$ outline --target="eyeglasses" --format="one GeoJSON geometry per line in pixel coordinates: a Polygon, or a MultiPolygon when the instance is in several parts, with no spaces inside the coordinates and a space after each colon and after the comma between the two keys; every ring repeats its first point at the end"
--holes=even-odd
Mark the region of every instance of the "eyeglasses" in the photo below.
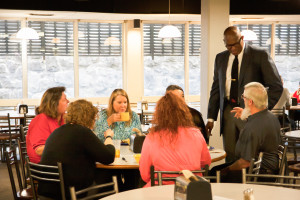
{"type": "Polygon", "coordinates": [[[243,94],[241,96],[242,99],[246,98],[244,99],[250,99],[248,98],[243,94]]]}
{"type": "Polygon", "coordinates": [[[225,47],[228,49],[231,49],[233,47],[237,47],[237,45],[239,45],[242,38],[241,36],[239,40],[237,40],[239,41],[233,44],[227,44],[224,42],[225,43],[225,47]]]}

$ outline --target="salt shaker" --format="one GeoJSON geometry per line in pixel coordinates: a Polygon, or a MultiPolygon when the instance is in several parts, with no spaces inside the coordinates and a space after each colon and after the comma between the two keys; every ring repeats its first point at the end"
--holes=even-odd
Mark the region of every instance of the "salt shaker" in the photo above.
{"type": "Polygon", "coordinates": [[[254,200],[254,198],[253,189],[251,188],[247,188],[249,189],[244,190],[243,194],[244,192],[244,200],[254,200]]]}

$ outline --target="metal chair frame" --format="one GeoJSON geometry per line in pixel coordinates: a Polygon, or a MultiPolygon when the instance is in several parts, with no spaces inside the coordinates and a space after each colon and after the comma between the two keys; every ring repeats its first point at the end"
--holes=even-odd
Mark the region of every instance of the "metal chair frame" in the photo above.
{"type": "MultiPolygon", "coordinates": [[[[163,185],[163,181],[172,181],[175,183],[177,177],[163,177],[164,174],[173,174],[177,175],[181,174],[181,171],[158,171],[154,169],[154,166],[151,166],[150,169],[151,187],[156,185],[155,183],[157,180],[158,184],[159,185],[163,185]],[[156,178],[155,175],[155,174],[157,174],[156,178]]],[[[216,176],[208,176],[209,167],[207,164],[204,169],[200,170],[191,170],[192,173],[201,173],[203,174],[203,178],[210,180],[211,180],[215,179],[218,184],[220,181],[220,173],[218,170],[216,176]]]]}
{"type": "Polygon", "coordinates": [[[112,177],[112,182],[98,185],[92,186],[86,188],[81,190],[75,191],[75,187],[70,187],[70,190],[71,200],[86,200],[98,198],[106,196],[117,193],[119,192],[118,188],[117,177],[115,176],[112,177]],[[76,197],[82,194],[91,192],[101,188],[107,188],[109,187],[113,187],[113,190],[110,190],[105,192],[94,194],[87,195],[86,197],[82,198],[78,198],[76,197]]]}
{"type": "MultiPolygon", "coordinates": [[[[34,181],[45,181],[52,182],[60,184],[60,185],[62,200],[66,200],[63,173],[62,164],[59,162],[57,162],[57,166],[52,166],[48,165],[38,164],[30,162],[28,158],[26,158],[27,168],[28,173],[30,178],[31,186],[33,188],[35,188],[35,184],[34,181]]],[[[38,200],[38,196],[35,190],[33,190],[33,196],[34,200],[38,200]]]]}

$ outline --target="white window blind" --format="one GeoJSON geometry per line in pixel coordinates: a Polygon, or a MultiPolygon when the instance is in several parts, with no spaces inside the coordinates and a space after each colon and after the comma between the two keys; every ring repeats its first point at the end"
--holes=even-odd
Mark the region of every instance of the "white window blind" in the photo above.
{"type": "Polygon", "coordinates": [[[164,26],[166,25],[164,24],[144,24],[143,31],[144,29],[144,56],[151,56],[153,60],[154,56],[183,56],[184,54],[184,24],[179,24],[173,25],[178,28],[181,33],[181,37],[179,38],[175,38],[170,40],[170,43],[163,43],[163,39],[158,37],[159,30],[164,26]]]}
{"type": "MultiPolygon", "coordinates": [[[[271,51],[271,47],[270,44],[267,43],[268,40],[271,36],[271,25],[253,24],[249,24],[248,26],[248,30],[251,30],[255,32],[257,36],[258,39],[254,41],[247,41],[248,44],[261,47],[265,49],[269,52],[271,51]]],[[[235,26],[239,27],[240,31],[247,30],[247,25],[245,24],[240,24],[235,26]]]]}
{"type": "Polygon", "coordinates": [[[201,25],[195,24],[190,24],[189,27],[189,55],[192,56],[199,56],[201,52],[201,25]]]}
{"type": "Polygon", "coordinates": [[[97,56],[118,56],[122,55],[122,24],[118,23],[79,23],[79,55],[82,56],[94,55],[97,56]],[[105,40],[109,37],[114,37],[120,40],[120,45],[109,45],[105,46],[104,44],[105,40]]]}
{"type": "Polygon", "coordinates": [[[282,43],[277,45],[275,40],[275,54],[278,55],[299,55],[300,53],[300,25],[292,24],[279,24],[277,25],[276,26],[276,36],[279,40],[276,41],[282,43]]]}
{"type": "Polygon", "coordinates": [[[21,53],[21,46],[19,41],[13,40],[13,38],[20,29],[21,25],[21,23],[20,21],[16,21],[0,20],[0,56],[18,55],[19,54],[21,53]]]}

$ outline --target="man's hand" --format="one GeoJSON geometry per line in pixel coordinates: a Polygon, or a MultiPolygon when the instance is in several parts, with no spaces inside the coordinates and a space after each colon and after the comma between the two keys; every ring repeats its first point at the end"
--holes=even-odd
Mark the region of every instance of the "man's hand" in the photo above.
{"type": "Polygon", "coordinates": [[[244,109],[239,107],[234,107],[232,111],[231,112],[231,113],[235,113],[234,117],[238,118],[236,119],[240,118],[244,109]]]}
{"type": "Polygon", "coordinates": [[[211,136],[212,135],[211,132],[214,126],[214,122],[207,122],[206,126],[206,130],[208,134],[208,136],[211,136]]]}

